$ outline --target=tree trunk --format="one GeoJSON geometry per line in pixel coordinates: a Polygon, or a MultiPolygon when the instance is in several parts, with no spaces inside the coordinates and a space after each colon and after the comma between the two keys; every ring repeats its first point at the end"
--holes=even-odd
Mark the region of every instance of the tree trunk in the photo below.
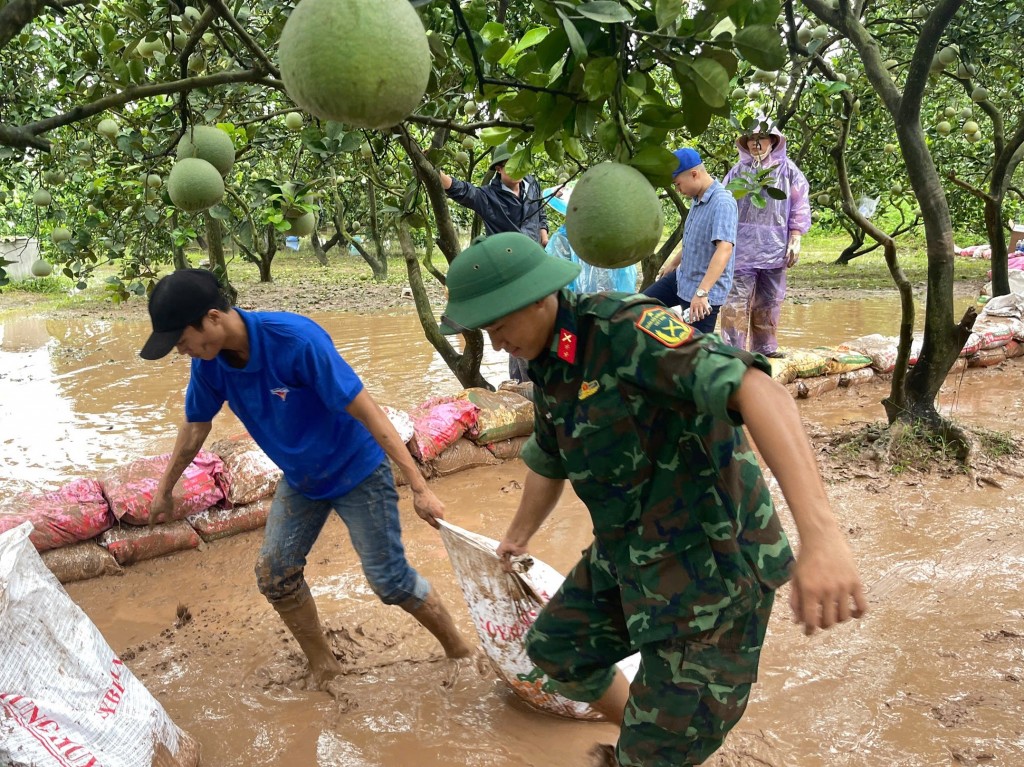
{"type": "Polygon", "coordinates": [[[849,231],[851,238],[851,242],[841,253],[834,263],[837,265],[847,265],[855,258],[863,253],[858,252],[865,242],[865,232],[860,228],[854,228],[849,231]]]}
{"type": "Polygon", "coordinates": [[[992,275],[992,297],[1010,294],[1007,243],[1002,221],[1002,200],[989,195],[984,200],[985,221],[989,244],[991,249],[990,260],[992,275]]]}
{"type": "Polygon", "coordinates": [[[379,220],[375,193],[376,189],[373,181],[367,176],[367,190],[369,210],[369,233],[374,245],[376,255],[379,260],[386,262],[387,258],[381,237],[379,220]]]}
{"type": "Polygon", "coordinates": [[[265,231],[265,235],[263,239],[263,247],[259,249],[259,259],[257,263],[261,283],[272,283],[271,266],[273,259],[276,254],[278,233],[276,228],[272,224],[268,224],[265,231]]]}
{"type": "Polygon", "coordinates": [[[224,289],[234,303],[237,298],[237,289],[231,284],[227,270],[224,254],[223,229],[220,220],[213,217],[208,210],[204,212],[204,217],[207,239],[207,249],[210,268],[219,278],[224,289]]]}
{"type": "Polygon", "coordinates": [[[310,240],[314,255],[318,263],[322,266],[327,266],[328,262],[327,255],[322,245],[316,228],[310,233],[310,240]]]}
{"type": "Polygon", "coordinates": [[[422,281],[422,276],[410,228],[404,219],[399,222],[398,237],[405,263],[419,319],[427,339],[439,353],[464,387],[481,387],[493,390],[492,386],[481,376],[480,369],[484,347],[482,333],[478,331],[464,333],[465,351],[461,354],[452,347],[446,336],[441,333],[422,281]]]}

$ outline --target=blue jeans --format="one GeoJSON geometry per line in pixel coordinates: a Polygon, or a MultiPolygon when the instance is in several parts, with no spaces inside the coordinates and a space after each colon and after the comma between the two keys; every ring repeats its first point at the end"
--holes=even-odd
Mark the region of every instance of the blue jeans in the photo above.
{"type": "MultiPolygon", "coordinates": [[[[678,294],[676,270],[672,270],[660,279],[653,283],[644,290],[643,294],[661,301],[667,307],[679,306],[684,310],[690,307],[690,302],[682,300],[678,294]]],[[[693,327],[705,334],[714,332],[721,306],[710,306],[711,312],[708,316],[697,322],[688,323],[693,327]]]]}
{"type": "Polygon", "coordinates": [[[412,610],[417,609],[430,592],[430,584],[414,570],[406,559],[401,537],[397,494],[389,461],[385,459],[365,480],[344,496],[321,500],[311,499],[297,492],[283,480],[279,483],[267,520],[264,538],[255,570],[259,589],[271,603],[292,596],[305,587],[304,570],[307,556],[320,533],[332,509],[344,520],[370,587],[383,603],[401,605],[412,610]]]}

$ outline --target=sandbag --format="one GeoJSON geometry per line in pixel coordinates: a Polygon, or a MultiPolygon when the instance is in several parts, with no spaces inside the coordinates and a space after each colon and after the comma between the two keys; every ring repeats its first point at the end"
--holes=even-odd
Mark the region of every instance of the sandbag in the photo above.
{"type": "Polygon", "coordinates": [[[993,348],[980,350],[975,354],[967,358],[967,363],[968,367],[989,367],[997,365],[1005,361],[1006,357],[1005,350],[1003,346],[993,348]]]}
{"type": "Polygon", "coordinates": [[[494,456],[501,461],[508,461],[518,458],[523,446],[530,437],[517,437],[511,439],[503,440],[486,444],[487,449],[491,451],[494,456]]]}
{"type": "Polygon", "coordinates": [[[201,543],[199,535],[185,520],[148,527],[135,527],[126,525],[113,528],[100,536],[99,543],[113,555],[119,565],[126,566],[141,561],[162,556],[177,551],[198,548],[201,543]]]}
{"type": "Polygon", "coordinates": [[[208,542],[265,526],[272,502],[272,498],[264,498],[256,502],[227,509],[209,509],[186,518],[187,522],[200,536],[204,542],[208,542]]]}
{"type": "Polygon", "coordinates": [[[176,726],[160,705],[111,649],[90,619],[77,607],[47,568],[29,541],[32,525],[26,524],[0,535],[0,646],[5,649],[0,672],[0,764],[16,767],[69,767],[73,765],[115,767],[195,767],[199,761],[199,746],[190,736],[176,726]]]}
{"type": "MultiPolygon", "coordinates": [[[[854,351],[871,358],[873,368],[880,373],[890,373],[894,371],[898,349],[898,338],[883,336],[879,334],[869,334],[838,345],[836,349],[854,351]]],[[[908,364],[915,365],[920,352],[922,341],[921,337],[915,336],[912,340],[908,364]]]]}
{"type": "Polygon", "coordinates": [[[768,359],[771,369],[771,377],[775,380],[784,385],[788,384],[795,380],[797,376],[796,370],[790,357],[774,357],[768,359]]]}
{"type": "Polygon", "coordinates": [[[463,470],[479,466],[499,464],[500,460],[489,450],[484,446],[478,445],[466,438],[461,438],[446,449],[436,458],[429,462],[432,473],[436,476],[447,476],[463,470]]]}
{"type": "Polygon", "coordinates": [[[1024,344],[1016,340],[1011,340],[1003,347],[1007,358],[1016,358],[1024,355],[1024,344]]]}
{"type": "Polygon", "coordinates": [[[85,580],[104,575],[122,575],[123,571],[112,554],[94,541],[85,541],[40,553],[46,566],[62,584],[85,580]]]}
{"type": "Polygon", "coordinates": [[[475,387],[464,390],[460,396],[468,400],[478,407],[476,423],[466,431],[468,437],[478,444],[485,444],[500,440],[529,435],[533,432],[534,418],[534,407],[532,401],[513,391],[491,391],[481,388],[475,387]]]}
{"type": "MultiPolygon", "coordinates": [[[[140,459],[112,471],[103,478],[103,486],[112,512],[117,520],[137,525],[148,525],[151,501],[170,458],[170,454],[140,459]]],[[[227,504],[226,495],[227,484],[223,461],[215,454],[206,450],[201,450],[183,473],[172,493],[174,503],[171,520],[179,520],[215,505],[227,504]]]]}
{"type": "Polygon", "coordinates": [[[509,391],[517,393],[529,400],[534,401],[534,391],[535,387],[533,382],[529,380],[521,382],[509,380],[501,383],[498,387],[498,391],[509,391]]]}
{"type": "Polygon", "coordinates": [[[20,494],[9,500],[5,500],[0,508],[0,533],[13,529],[29,521],[33,527],[31,541],[38,551],[44,551],[93,538],[111,527],[114,520],[100,483],[96,480],[81,478],[68,483],[57,490],[43,493],[30,492],[20,494]]]}
{"type": "Polygon", "coordinates": [[[804,399],[813,398],[827,392],[835,390],[839,385],[839,376],[822,376],[815,378],[803,378],[798,380],[797,394],[799,398],[804,399]]]}
{"type": "MultiPolygon", "coordinates": [[[[400,466],[391,459],[390,463],[396,487],[405,486],[410,484],[408,479],[400,466]]],[[[417,470],[424,479],[428,480],[434,477],[432,470],[429,465],[420,463],[417,460],[416,464],[417,470]]]]}
{"type": "Polygon", "coordinates": [[[381,405],[381,409],[392,423],[404,444],[410,441],[414,434],[414,424],[410,415],[403,410],[385,405],[381,405]]]}
{"type": "Polygon", "coordinates": [[[825,347],[816,347],[813,352],[822,356],[826,361],[824,375],[836,375],[868,367],[871,365],[872,361],[870,357],[851,351],[825,347]]]}
{"type": "Polygon", "coordinates": [[[816,352],[786,348],[779,350],[784,353],[797,378],[815,377],[825,375],[827,360],[816,352]]]}
{"type": "Polygon", "coordinates": [[[432,460],[463,435],[476,422],[478,407],[465,399],[449,397],[429,400],[416,408],[410,413],[414,423],[414,435],[409,444],[411,451],[415,457],[424,462],[432,460]]]}
{"type": "Polygon", "coordinates": [[[248,434],[243,433],[232,437],[220,440],[210,446],[210,451],[218,456],[224,464],[227,500],[234,505],[248,504],[273,495],[281,478],[283,473],[248,434]]]}
{"type": "Polygon", "coordinates": [[[980,337],[980,351],[1001,347],[1014,338],[1014,320],[995,316],[989,317],[982,316],[976,321],[972,332],[980,337]]]}
{"type": "MultiPolygon", "coordinates": [[[[525,572],[513,574],[505,573],[495,551],[499,542],[440,520],[440,532],[458,581],[467,603],[483,649],[496,673],[525,703],[539,710],[575,719],[598,720],[601,716],[587,704],[571,700],[543,688],[548,678],[537,671],[525,652],[524,637],[542,607],[559,588],[564,579],[556,570],[534,558],[525,572]]],[[[639,664],[639,654],[618,663],[626,676],[632,680],[639,664]]]]}
{"type": "Polygon", "coordinates": [[[839,377],[839,387],[846,387],[855,386],[873,379],[876,374],[873,368],[869,367],[865,367],[860,369],[840,374],[839,377]]]}

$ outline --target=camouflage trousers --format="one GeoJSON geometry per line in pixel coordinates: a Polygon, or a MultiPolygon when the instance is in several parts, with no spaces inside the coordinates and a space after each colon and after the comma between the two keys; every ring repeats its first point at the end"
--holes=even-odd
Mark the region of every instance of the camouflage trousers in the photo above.
{"type": "Polygon", "coordinates": [[[608,573],[591,571],[590,557],[584,556],[533,624],[526,638],[527,652],[539,671],[549,677],[544,688],[574,700],[594,702],[606,692],[614,679],[614,663],[639,651],[642,662],[631,685],[616,754],[622,767],[683,767],[700,764],[720,747],[727,733],[740,719],[746,707],[752,683],[756,680],[760,653],[774,599],[774,591],[755,593],[746,603],[747,609],[735,612],[707,631],[634,645],[627,631],[617,587],[605,588],[608,573]]]}

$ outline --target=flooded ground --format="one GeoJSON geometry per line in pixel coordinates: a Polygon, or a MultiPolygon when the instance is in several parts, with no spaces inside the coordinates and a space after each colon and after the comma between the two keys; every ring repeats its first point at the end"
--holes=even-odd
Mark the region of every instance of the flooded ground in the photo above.
{"type": "MultiPolygon", "coordinates": [[[[399,609],[380,606],[366,587],[342,525],[333,519],[313,550],[307,574],[347,674],[343,701],[309,689],[297,647],[256,588],[252,572],[260,530],[128,568],[124,575],[68,585],[68,591],[178,723],[201,741],[205,765],[345,765],[360,767],[419,765],[585,765],[588,746],[615,737],[610,726],[567,721],[525,710],[495,680],[465,674],[451,690],[442,688],[443,664],[432,639],[399,609]],[[178,605],[186,605],[193,620],[177,625],[178,605]]],[[[789,620],[785,589],[779,596],[749,713],[722,753],[709,765],[843,765],[1024,765],[1024,534],[1018,521],[1024,478],[998,476],[1000,488],[966,478],[860,469],[830,483],[829,492],[869,587],[872,613],[862,621],[807,639],[789,620]]],[[[91,476],[127,460],[170,450],[188,366],[181,358],[146,364],[136,356],[148,329],[144,319],[114,316],[66,319],[13,316],[0,322],[0,495],[36,487],[47,490],[75,476],[91,476]]],[[[380,402],[403,408],[461,387],[425,345],[410,310],[385,315],[315,314],[380,402]]],[[[523,465],[512,463],[460,473],[433,483],[452,522],[499,539],[519,500],[523,465]]],[[[1024,390],[1024,362],[1015,360],[950,381],[939,399],[943,410],[972,425],[1023,433],[1017,421],[1024,390]]],[[[896,333],[892,300],[815,302],[786,308],[783,343],[801,347],[819,346],[869,332],[896,333]]],[[[473,628],[438,535],[416,517],[404,492],[402,506],[409,559],[438,589],[467,635],[473,628]]],[[[532,553],[564,573],[591,537],[583,505],[569,492],[534,542],[532,553]]],[[[802,415],[811,427],[882,420],[881,382],[800,402],[802,415]]],[[[494,354],[485,367],[489,380],[500,381],[506,360],[494,354]]],[[[240,430],[227,412],[216,423],[213,439],[240,430]]]]}

